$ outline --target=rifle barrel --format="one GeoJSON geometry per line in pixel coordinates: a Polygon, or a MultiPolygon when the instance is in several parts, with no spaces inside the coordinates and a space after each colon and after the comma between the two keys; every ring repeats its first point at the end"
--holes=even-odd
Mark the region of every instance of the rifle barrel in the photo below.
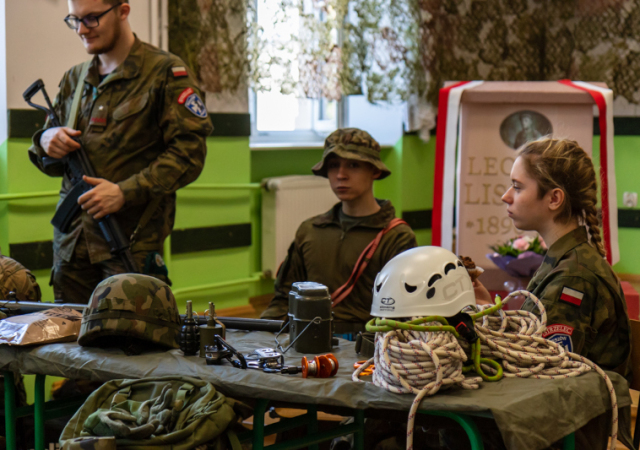
{"type": "MultiPolygon", "coordinates": [[[[284,321],[280,320],[254,319],[250,318],[230,317],[217,317],[217,320],[224,324],[229,329],[249,331],[261,331],[278,332],[284,326],[284,321]]],[[[0,309],[7,309],[15,313],[19,310],[20,314],[24,314],[42,311],[54,308],[67,307],[82,312],[89,306],[84,304],[62,303],[38,302],[7,300],[5,301],[0,300],[0,309]]],[[[206,325],[207,321],[207,317],[202,316],[194,317],[198,325],[206,325]]],[[[185,316],[180,314],[180,319],[184,320],[185,316]]]]}

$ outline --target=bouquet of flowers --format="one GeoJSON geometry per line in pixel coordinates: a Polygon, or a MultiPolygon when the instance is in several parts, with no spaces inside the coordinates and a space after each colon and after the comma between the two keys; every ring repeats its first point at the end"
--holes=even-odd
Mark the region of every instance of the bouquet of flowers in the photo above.
{"type": "Polygon", "coordinates": [[[508,240],[504,243],[495,245],[490,247],[495,253],[485,255],[502,270],[515,277],[531,277],[541,264],[544,258],[547,248],[543,240],[538,236],[534,237],[526,236],[518,236],[508,240]]]}

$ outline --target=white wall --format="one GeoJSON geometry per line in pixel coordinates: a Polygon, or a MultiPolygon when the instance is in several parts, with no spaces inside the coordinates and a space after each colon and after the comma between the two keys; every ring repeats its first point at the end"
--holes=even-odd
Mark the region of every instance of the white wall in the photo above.
{"type": "MultiPolygon", "coordinates": [[[[0,132],[6,125],[6,115],[3,121],[1,114],[6,114],[6,109],[25,109],[29,108],[22,98],[23,91],[36,79],[42,78],[52,99],[57,94],[59,82],[64,72],[74,65],[90,59],[77,35],[67,27],[63,20],[68,13],[67,0],[0,0],[0,5],[6,3],[6,18],[0,18],[0,33],[2,26],[6,25],[6,71],[0,67],[0,77],[7,73],[7,106],[0,105],[0,132]]],[[[149,42],[150,38],[150,16],[151,2],[156,0],[130,0],[131,10],[130,22],[133,30],[141,40],[149,42]]],[[[0,59],[4,60],[1,54],[5,47],[0,45],[0,59]]],[[[5,98],[0,89],[0,99],[5,98]]]]}
{"type": "Polygon", "coordinates": [[[8,136],[7,124],[8,120],[7,113],[7,93],[6,70],[6,43],[5,10],[5,0],[0,0],[0,144],[4,143],[8,136]]]}

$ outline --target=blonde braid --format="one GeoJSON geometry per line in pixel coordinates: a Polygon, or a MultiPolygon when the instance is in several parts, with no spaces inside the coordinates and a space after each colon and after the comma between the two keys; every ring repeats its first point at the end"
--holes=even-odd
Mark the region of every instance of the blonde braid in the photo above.
{"type": "Polygon", "coordinates": [[[585,208],[585,225],[588,231],[591,236],[591,242],[595,247],[598,252],[603,258],[606,256],[606,252],[600,231],[598,214],[594,204],[589,208],[585,208]]]}
{"type": "Polygon", "coordinates": [[[541,199],[550,189],[559,188],[565,193],[565,201],[554,220],[566,222],[574,218],[587,229],[591,244],[595,246],[600,255],[605,256],[605,251],[600,230],[597,206],[597,188],[595,171],[591,159],[576,141],[565,139],[554,139],[545,137],[538,140],[526,143],[519,151],[519,155],[524,159],[528,173],[537,181],[539,188],[538,194],[541,199]]]}

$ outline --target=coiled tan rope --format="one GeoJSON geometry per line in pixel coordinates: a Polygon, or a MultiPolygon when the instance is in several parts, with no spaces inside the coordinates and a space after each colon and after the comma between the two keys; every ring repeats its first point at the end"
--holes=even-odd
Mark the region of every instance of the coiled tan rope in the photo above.
{"type": "Polygon", "coordinates": [[[611,450],[615,449],[618,425],[617,400],[611,380],[597,365],[582,356],[569,352],[557,343],[545,339],[541,336],[546,329],[546,312],[541,302],[528,291],[515,291],[505,298],[503,304],[480,306],[478,314],[472,314],[479,339],[480,355],[472,355],[477,362],[475,370],[483,376],[464,377],[463,363],[469,359],[463,348],[473,347],[465,341],[459,340],[457,332],[441,318],[432,317],[412,321],[407,324],[383,319],[375,319],[366,326],[369,331],[376,331],[376,347],[374,357],[358,368],[352,375],[353,381],[361,381],[358,375],[374,362],[373,383],[395,393],[411,393],[416,394],[409,413],[407,428],[407,449],[413,449],[413,434],[415,418],[419,404],[425,396],[435,395],[440,389],[456,385],[466,389],[478,389],[482,379],[499,379],[503,372],[487,357],[500,360],[505,370],[503,376],[512,377],[550,379],[575,377],[595,369],[604,379],[611,397],[612,415],[611,450]],[[503,311],[502,306],[519,294],[529,298],[536,304],[540,312],[540,318],[527,311],[503,311]],[[484,372],[496,374],[495,378],[488,376],[484,372]]]}

